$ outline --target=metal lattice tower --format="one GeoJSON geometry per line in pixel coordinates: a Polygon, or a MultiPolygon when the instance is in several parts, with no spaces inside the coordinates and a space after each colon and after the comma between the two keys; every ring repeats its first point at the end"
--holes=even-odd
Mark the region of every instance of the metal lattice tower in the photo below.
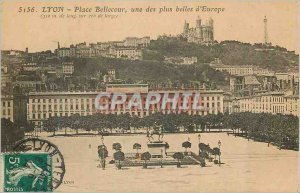
{"type": "Polygon", "coordinates": [[[265,45],[269,44],[268,36],[267,23],[267,19],[265,15],[264,20],[264,44],[267,44],[265,45]]]}

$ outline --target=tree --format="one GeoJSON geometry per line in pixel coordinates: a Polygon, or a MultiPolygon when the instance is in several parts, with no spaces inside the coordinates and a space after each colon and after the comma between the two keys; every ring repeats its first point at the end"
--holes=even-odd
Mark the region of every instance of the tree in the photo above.
{"type": "Polygon", "coordinates": [[[19,128],[12,122],[9,119],[1,118],[1,133],[2,131],[1,140],[1,150],[3,151],[7,151],[11,150],[12,146],[13,145],[18,141],[24,138],[24,130],[20,128],[19,128]]]}
{"type": "Polygon", "coordinates": [[[203,124],[204,124],[204,120],[202,116],[198,115],[194,115],[193,118],[193,122],[197,125],[195,126],[199,129],[200,127],[200,130],[203,124]]]}
{"type": "Polygon", "coordinates": [[[184,156],[181,152],[177,152],[173,154],[173,158],[177,160],[178,162],[177,161],[177,166],[178,168],[181,167],[180,160],[183,160],[184,156]]]}
{"type": "Polygon", "coordinates": [[[191,148],[191,143],[188,141],[186,141],[182,143],[182,147],[186,148],[185,149],[185,155],[187,152],[187,148],[191,148]]]}
{"type": "Polygon", "coordinates": [[[135,143],[133,146],[133,150],[134,148],[137,152],[136,153],[137,157],[139,154],[138,155],[138,150],[141,149],[141,145],[139,143],[135,143]]]}
{"type": "Polygon", "coordinates": [[[150,160],[151,156],[152,155],[148,152],[144,152],[143,154],[142,152],[141,159],[142,160],[144,160],[143,168],[147,168],[147,161],[150,160]]]}
{"type": "Polygon", "coordinates": [[[125,159],[125,154],[123,152],[119,151],[118,151],[114,153],[113,156],[116,161],[118,161],[118,163],[117,168],[120,169],[121,169],[121,161],[124,161],[125,159]]]}
{"type": "Polygon", "coordinates": [[[34,131],[34,124],[31,122],[27,122],[24,127],[25,131],[26,132],[30,132],[34,131]]]}
{"type": "Polygon", "coordinates": [[[112,149],[114,149],[116,151],[120,151],[122,147],[120,143],[113,143],[112,147],[113,145],[112,149]]]}
{"type": "Polygon", "coordinates": [[[45,127],[47,131],[52,131],[54,136],[55,136],[56,129],[60,127],[60,121],[59,117],[50,117],[45,123],[45,127]]]}

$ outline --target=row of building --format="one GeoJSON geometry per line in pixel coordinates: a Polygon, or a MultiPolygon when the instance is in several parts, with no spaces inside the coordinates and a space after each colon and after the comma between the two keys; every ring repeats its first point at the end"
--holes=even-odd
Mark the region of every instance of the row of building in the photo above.
{"type": "Polygon", "coordinates": [[[58,42],[58,47],[55,51],[58,57],[62,58],[65,57],[97,57],[99,56],[106,57],[121,58],[133,60],[138,60],[142,58],[142,49],[147,47],[150,42],[150,37],[144,37],[140,38],[134,37],[128,37],[124,39],[126,40],[120,41],[101,42],[89,44],[85,42],[74,45],[73,44],[69,47],[60,47],[58,42]]]}
{"type": "MultiPolygon", "coordinates": [[[[101,92],[31,92],[24,98],[27,111],[26,117],[28,121],[33,122],[37,127],[41,127],[44,121],[51,117],[55,117],[70,116],[74,114],[79,114],[82,116],[91,115],[99,112],[104,113],[122,114],[127,113],[141,117],[147,116],[155,112],[170,113],[175,113],[179,114],[185,112],[191,115],[202,115],[223,113],[244,112],[282,114],[291,114],[297,116],[299,112],[298,108],[299,97],[295,95],[288,95],[281,92],[275,92],[263,93],[249,97],[232,98],[229,94],[225,93],[221,90],[199,90],[201,98],[201,102],[200,106],[204,108],[196,109],[192,108],[194,104],[193,96],[190,96],[188,103],[188,109],[183,110],[179,107],[182,105],[182,98],[180,98],[178,104],[174,110],[169,103],[165,109],[161,109],[161,101],[157,104],[151,105],[149,109],[141,108],[143,109],[134,108],[128,109],[123,105],[118,105],[116,109],[110,109],[110,108],[102,110],[96,109],[95,104],[96,97],[101,92]]],[[[189,90],[149,90],[147,84],[108,84],[105,91],[111,93],[126,93],[130,99],[134,93],[138,92],[141,93],[143,102],[145,100],[145,96],[150,92],[155,92],[160,94],[169,93],[170,99],[176,93],[185,93],[189,90]]],[[[18,111],[14,106],[14,96],[4,96],[3,94],[2,98],[2,108],[1,117],[10,119],[13,122],[18,111]]],[[[105,104],[111,107],[111,100],[107,99],[105,104]]],[[[190,92],[196,92],[194,90],[190,92]]]]}
{"type": "Polygon", "coordinates": [[[299,78],[299,73],[297,72],[276,72],[265,68],[261,68],[256,66],[248,65],[227,65],[223,64],[221,60],[218,58],[214,58],[216,59],[209,64],[209,66],[218,71],[224,72],[229,74],[230,75],[248,75],[267,76],[275,76],[278,78],[276,79],[284,80],[288,80],[294,77],[295,78],[299,78]]]}
{"type": "Polygon", "coordinates": [[[297,95],[291,94],[287,94],[283,92],[269,92],[267,93],[263,93],[259,94],[249,97],[234,98],[234,99],[228,101],[228,111],[230,111],[230,113],[235,112],[243,112],[262,113],[281,114],[299,116],[299,105],[298,107],[299,100],[299,96],[297,95]]]}
{"type": "MultiPolygon", "coordinates": [[[[189,108],[184,110],[180,108],[183,99],[180,98],[175,110],[171,108],[170,104],[167,104],[166,109],[161,109],[161,101],[157,104],[153,105],[148,109],[139,109],[135,108],[131,109],[127,109],[124,105],[119,106],[116,110],[107,109],[103,110],[99,110],[95,108],[95,102],[97,95],[101,92],[31,92],[26,96],[27,106],[27,120],[34,123],[37,126],[42,126],[44,121],[50,117],[59,116],[57,117],[66,116],[70,116],[74,114],[79,114],[83,116],[90,115],[99,112],[109,114],[107,113],[122,114],[127,113],[141,117],[147,116],[155,112],[170,113],[180,113],[185,112],[192,115],[202,115],[223,113],[223,91],[219,90],[200,90],[201,100],[201,109],[193,109],[193,99],[191,95],[188,104],[189,108]]],[[[118,93],[120,92],[128,94],[128,101],[132,97],[133,93],[140,92],[144,101],[147,94],[151,91],[156,92],[162,95],[165,93],[169,93],[170,99],[176,93],[184,93],[188,90],[172,90],[168,91],[162,90],[148,90],[148,85],[144,84],[111,84],[113,85],[108,84],[106,90],[101,91],[104,92],[118,93]]],[[[13,97],[2,97],[3,107],[1,117],[8,118],[13,121],[15,112],[8,110],[13,105],[14,101],[13,97]],[[8,104],[9,102],[10,106],[3,104],[8,104]]],[[[111,104],[111,100],[107,100],[106,102],[109,107],[111,104]]]]}

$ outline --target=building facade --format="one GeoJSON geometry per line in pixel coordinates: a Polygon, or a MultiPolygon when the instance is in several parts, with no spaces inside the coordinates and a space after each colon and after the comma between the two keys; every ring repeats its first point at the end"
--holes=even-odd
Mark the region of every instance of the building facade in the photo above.
{"type": "Polygon", "coordinates": [[[127,47],[147,47],[150,43],[150,37],[148,36],[146,37],[139,38],[137,37],[129,37],[125,38],[124,42],[124,46],[127,47]]]}
{"type": "Polygon", "coordinates": [[[261,87],[261,83],[257,80],[256,76],[252,75],[236,75],[234,76],[230,76],[230,92],[235,96],[240,97],[245,96],[249,96],[254,95],[256,91],[258,91],[261,87]]]}
{"type": "Polygon", "coordinates": [[[254,67],[245,65],[241,66],[226,65],[222,64],[214,64],[216,65],[211,65],[212,69],[213,67],[214,69],[222,72],[226,72],[231,75],[253,75],[254,73],[253,68],[254,67]]]}
{"type": "Polygon", "coordinates": [[[214,40],[214,21],[211,19],[210,19],[204,24],[202,24],[202,20],[198,17],[198,18],[196,21],[196,26],[195,28],[191,28],[187,22],[185,20],[182,36],[187,39],[188,42],[192,42],[194,43],[206,45],[210,45],[213,44],[214,40]]]}
{"type": "Polygon", "coordinates": [[[1,111],[1,118],[9,119],[10,121],[14,122],[14,113],[13,108],[14,110],[13,96],[9,95],[1,95],[1,100],[2,104],[1,111]]]}
{"type": "Polygon", "coordinates": [[[299,97],[294,95],[290,96],[286,96],[283,92],[271,92],[267,93],[264,93],[250,97],[244,97],[236,99],[235,104],[238,108],[235,108],[235,112],[243,112],[262,113],[281,114],[298,116],[299,113],[298,108],[299,97]]]}
{"type": "Polygon", "coordinates": [[[109,55],[116,58],[121,58],[134,60],[138,60],[142,58],[142,51],[143,50],[132,47],[111,47],[109,50],[109,55]]]}
{"type": "Polygon", "coordinates": [[[150,43],[150,37],[145,37],[140,38],[136,37],[128,37],[124,39],[126,40],[120,41],[99,42],[88,44],[85,42],[74,45],[73,44],[68,47],[63,47],[61,48],[58,43],[58,47],[55,51],[58,57],[62,58],[65,57],[77,57],[81,58],[100,57],[113,57],[120,58],[125,57],[129,59],[139,59],[142,57],[142,53],[141,49],[147,47],[150,43]]]}
{"type": "Polygon", "coordinates": [[[61,57],[70,57],[71,55],[70,48],[68,48],[62,47],[64,48],[59,48],[58,51],[58,56],[61,57]]]}
{"type": "Polygon", "coordinates": [[[62,70],[63,74],[65,74],[70,75],[74,73],[74,67],[73,62],[63,62],[62,65],[62,70]]]}
{"type": "MultiPolygon", "coordinates": [[[[193,109],[193,96],[190,96],[188,100],[188,109],[183,110],[179,108],[183,101],[180,97],[175,109],[172,109],[172,104],[167,103],[165,109],[161,109],[162,101],[156,104],[151,105],[149,109],[142,108],[142,109],[135,108],[129,109],[125,108],[125,105],[118,105],[116,109],[111,110],[110,108],[103,110],[99,110],[95,108],[95,102],[97,95],[101,92],[34,92],[29,94],[29,100],[27,106],[27,119],[32,122],[38,127],[42,126],[44,121],[51,117],[58,116],[56,117],[66,116],[70,116],[74,114],[79,114],[83,116],[91,115],[98,112],[107,114],[111,113],[116,114],[122,114],[127,113],[141,117],[147,116],[155,112],[170,113],[175,113],[179,114],[185,112],[191,115],[202,115],[223,113],[223,91],[219,90],[200,90],[201,102],[201,109],[193,109]]],[[[141,94],[143,107],[145,105],[146,95],[152,91],[160,94],[161,95],[168,93],[169,98],[171,98],[177,93],[181,94],[187,92],[187,90],[172,90],[168,91],[162,90],[148,90],[148,85],[124,85],[120,84],[114,85],[107,85],[105,92],[114,93],[126,93],[127,97],[126,105],[136,91],[141,94]]],[[[110,106],[112,101],[107,98],[101,98],[99,102],[102,104],[110,106]]]]}

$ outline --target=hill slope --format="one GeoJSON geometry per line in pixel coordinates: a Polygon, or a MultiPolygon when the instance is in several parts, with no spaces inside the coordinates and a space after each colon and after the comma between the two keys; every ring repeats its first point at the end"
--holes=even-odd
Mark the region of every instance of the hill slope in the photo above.
{"type": "Polygon", "coordinates": [[[224,64],[231,65],[253,65],[258,66],[264,68],[268,68],[277,71],[285,71],[288,69],[297,67],[299,64],[299,55],[297,55],[293,52],[289,52],[284,48],[277,46],[273,46],[267,47],[261,44],[257,44],[253,45],[247,43],[243,43],[236,41],[224,41],[211,46],[199,45],[192,43],[188,43],[185,41],[178,38],[172,37],[162,37],[152,41],[151,42],[148,48],[150,51],[159,53],[160,55],[173,56],[197,56],[198,60],[198,63],[207,63],[211,62],[215,58],[220,58],[224,64]]]}

